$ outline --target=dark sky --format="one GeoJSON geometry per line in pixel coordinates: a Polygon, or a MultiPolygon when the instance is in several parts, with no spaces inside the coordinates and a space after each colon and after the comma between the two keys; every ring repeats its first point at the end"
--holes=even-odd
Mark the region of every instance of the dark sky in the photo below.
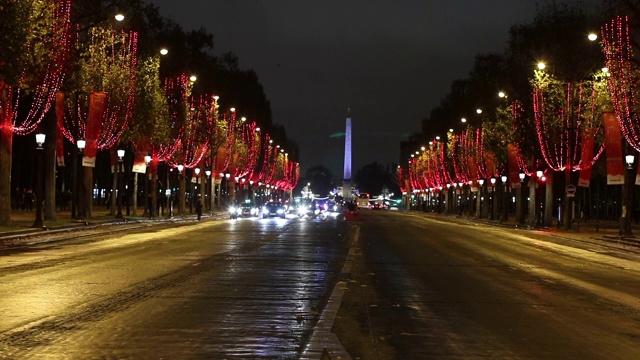
{"type": "MultiPolygon", "coordinates": [[[[344,138],[331,135],[344,132],[346,108],[351,108],[353,125],[353,171],[375,161],[385,165],[399,162],[400,142],[412,133],[420,131],[421,121],[449,90],[451,81],[466,77],[472,66],[476,53],[503,52],[511,24],[532,20],[537,6],[534,0],[453,0],[443,1],[413,0],[386,1],[372,0],[268,0],[148,0],[160,8],[161,14],[171,18],[188,30],[203,27],[214,35],[215,46],[214,53],[232,52],[239,57],[241,69],[255,69],[271,102],[274,122],[284,125],[288,135],[300,145],[300,161],[303,172],[311,166],[322,165],[328,168],[338,177],[342,177],[344,138]]],[[[587,4],[601,4],[600,0],[587,0],[587,4]]],[[[557,0],[557,2],[575,4],[574,0],[557,0]]]]}

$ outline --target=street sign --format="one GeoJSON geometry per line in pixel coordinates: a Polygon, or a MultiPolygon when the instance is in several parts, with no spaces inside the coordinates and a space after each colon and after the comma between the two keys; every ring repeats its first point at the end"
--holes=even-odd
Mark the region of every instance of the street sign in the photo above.
{"type": "Polygon", "coordinates": [[[571,184],[570,184],[566,186],[566,194],[569,195],[573,196],[575,194],[576,190],[576,189],[575,185],[571,184]]]}

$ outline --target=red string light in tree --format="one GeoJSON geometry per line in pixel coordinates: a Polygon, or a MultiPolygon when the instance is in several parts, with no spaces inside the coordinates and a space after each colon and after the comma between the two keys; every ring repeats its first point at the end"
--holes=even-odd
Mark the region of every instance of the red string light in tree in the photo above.
{"type": "MultiPolygon", "coordinates": [[[[55,99],[56,94],[62,84],[65,74],[71,35],[71,1],[48,1],[42,6],[51,7],[53,11],[43,11],[43,13],[31,14],[36,17],[51,15],[51,19],[46,19],[47,23],[51,24],[51,28],[46,30],[45,34],[36,33],[41,28],[35,27],[31,28],[30,39],[27,44],[26,52],[33,53],[37,46],[41,52],[47,51],[48,62],[42,73],[36,73],[25,64],[19,85],[15,88],[7,88],[7,99],[15,98],[12,111],[1,109],[0,113],[12,114],[12,131],[19,135],[25,135],[34,131],[45,115],[50,109],[55,99]],[[32,88],[33,98],[29,111],[24,118],[18,119],[17,112],[23,89],[32,88]]],[[[10,101],[0,102],[0,106],[4,108],[11,106],[10,101]]],[[[44,21],[39,19],[33,23],[44,21]]]]}
{"type": "Polygon", "coordinates": [[[633,148],[640,152],[640,122],[638,116],[638,87],[640,83],[640,73],[637,65],[638,59],[633,52],[629,27],[629,21],[627,17],[616,17],[602,28],[602,34],[606,64],[609,71],[608,86],[616,116],[620,124],[624,137],[633,148]]]}

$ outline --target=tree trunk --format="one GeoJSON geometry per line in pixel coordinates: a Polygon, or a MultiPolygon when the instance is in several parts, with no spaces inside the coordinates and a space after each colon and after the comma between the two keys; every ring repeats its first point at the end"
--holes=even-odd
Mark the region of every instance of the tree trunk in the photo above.
{"type": "Polygon", "coordinates": [[[535,227],[536,223],[537,213],[536,188],[537,188],[537,177],[533,174],[529,178],[529,193],[528,216],[528,226],[531,228],[535,227]]]}
{"type": "Polygon", "coordinates": [[[12,120],[11,109],[12,103],[9,97],[9,89],[3,81],[0,81],[0,225],[9,225],[11,222],[11,175],[12,147],[13,133],[11,124],[12,120]]]}
{"type": "MultiPolygon", "coordinates": [[[[134,173],[133,185],[132,202],[133,207],[132,210],[132,214],[133,216],[137,216],[138,199],[137,200],[138,188],[139,184],[138,179],[139,173],[134,173]]],[[[149,189],[145,189],[146,192],[149,189]]]]}
{"type": "MultiPolygon", "coordinates": [[[[115,171],[117,172],[112,172],[112,186],[111,195],[109,200],[110,202],[109,206],[110,212],[108,213],[112,216],[116,215],[117,200],[118,194],[117,188],[118,190],[118,170],[115,171]]],[[[115,167],[117,169],[119,168],[119,164],[117,163],[116,162],[115,167]]]]}
{"type": "Polygon", "coordinates": [[[550,171],[547,177],[545,193],[545,198],[544,219],[543,224],[546,228],[552,226],[553,202],[553,188],[554,172],[550,171]]]}
{"type": "Polygon", "coordinates": [[[83,211],[83,217],[85,220],[92,217],[93,185],[93,167],[83,166],[83,173],[82,191],[83,195],[82,197],[83,205],[81,210],[83,211]]]}
{"type": "Polygon", "coordinates": [[[186,177],[184,172],[180,174],[179,175],[179,215],[184,216],[185,212],[186,202],[186,177]]]}
{"type": "Polygon", "coordinates": [[[55,111],[52,108],[45,116],[42,123],[46,136],[46,140],[43,145],[44,149],[44,164],[43,168],[44,184],[44,198],[43,211],[45,221],[57,221],[56,204],[56,181],[55,183],[56,163],[57,133],[57,127],[55,111]]]}

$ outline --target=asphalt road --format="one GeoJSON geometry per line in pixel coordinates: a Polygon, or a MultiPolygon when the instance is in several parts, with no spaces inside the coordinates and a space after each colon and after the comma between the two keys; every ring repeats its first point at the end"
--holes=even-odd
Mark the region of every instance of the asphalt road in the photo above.
{"type": "Polygon", "coordinates": [[[510,230],[461,220],[441,219],[409,213],[364,210],[358,222],[304,219],[247,219],[212,221],[130,229],[116,233],[79,231],[69,240],[58,234],[54,241],[17,246],[11,241],[0,252],[0,359],[286,359],[313,358],[308,343],[312,338],[331,339],[317,330],[319,319],[327,314],[328,298],[342,293],[336,318],[328,321],[352,359],[640,359],[640,265],[638,252],[594,242],[577,241],[540,232],[510,230]]]}
{"type": "Polygon", "coordinates": [[[640,257],[637,252],[594,243],[581,242],[544,233],[500,228],[465,221],[453,222],[407,213],[376,211],[363,211],[356,241],[351,276],[336,322],[335,329],[344,346],[354,359],[640,359],[640,257]]]}
{"type": "Polygon", "coordinates": [[[285,219],[247,219],[212,221],[176,226],[158,226],[112,234],[94,235],[0,249],[0,359],[297,359],[304,349],[342,269],[348,249],[347,223],[332,218],[325,221],[293,218],[285,219]]]}

